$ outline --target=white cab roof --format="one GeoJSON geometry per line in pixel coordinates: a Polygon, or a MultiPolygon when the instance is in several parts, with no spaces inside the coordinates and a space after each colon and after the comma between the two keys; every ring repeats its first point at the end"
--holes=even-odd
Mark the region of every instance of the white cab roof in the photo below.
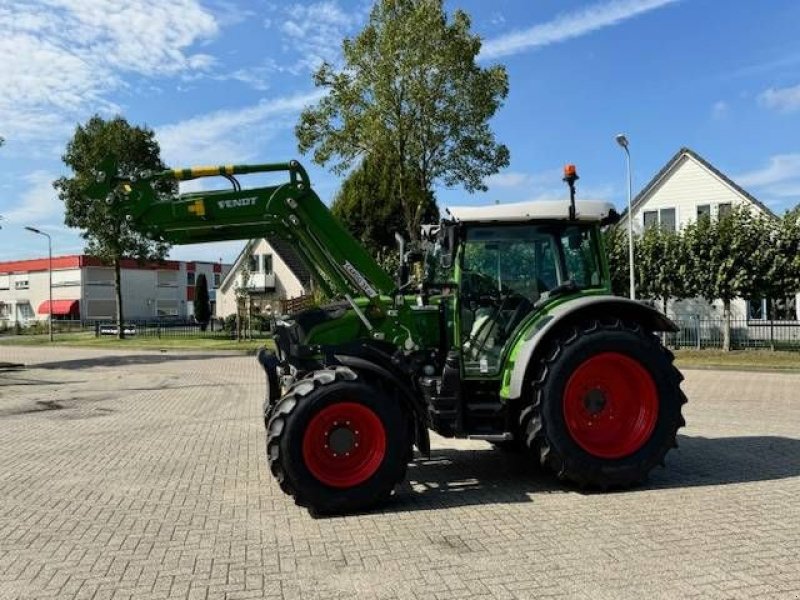
{"type": "MultiPolygon", "coordinates": [[[[484,206],[454,206],[448,207],[451,215],[461,222],[519,222],[533,220],[565,220],[569,218],[569,208],[570,204],[568,200],[548,200],[544,201],[532,201],[517,203],[499,204],[484,206]]],[[[606,201],[592,200],[576,201],[576,216],[579,221],[598,221],[608,216],[610,211],[614,209],[614,205],[606,201]]]]}

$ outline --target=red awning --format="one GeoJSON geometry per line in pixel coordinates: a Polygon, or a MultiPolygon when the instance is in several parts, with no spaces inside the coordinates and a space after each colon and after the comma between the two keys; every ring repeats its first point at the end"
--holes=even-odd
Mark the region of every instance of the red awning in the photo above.
{"type": "MultiPolygon", "coordinates": [[[[52,303],[52,314],[56,316],[75,315],[79,314],[79,300],[54,300],[52,303]]],[[[51,310],[50,301],[44,301],[39,306],[37,310],[38,314],[51,314],[51,310]]]]}

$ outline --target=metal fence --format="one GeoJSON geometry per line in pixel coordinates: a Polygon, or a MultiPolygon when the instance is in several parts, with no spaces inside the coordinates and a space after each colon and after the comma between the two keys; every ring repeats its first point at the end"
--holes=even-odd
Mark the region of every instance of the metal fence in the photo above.
{"type": "MultiPolygon", "coordinates": [[[[758,321],[742,319],[731,319],[731,349],[755,349],[800,350],[800,321],[758,321]]],[[[675,348],[722,348],[724,335],[724,319],[707,319],[691,316],[682,316],[673,319],[680,329],[678,332],[665,334],[665,344],[675,348]]]]}
{"type": "MultiPolygon", "coordinates": [[[[158,338],[198,338],[221,339],[269,339],[273,334],[267,329],[247,327],[238,332],[235,328],[225,327],[219,320],[212,320],[205,329],[197,322],[173,319],[171,320],[124,320],[124,331],[126,335],[133,337],[158,338]]],[[[100,337],[118,335],[118,326],[115,321],[105,320],[77,321],[53,320],[53,329],[55,334],[72,334],[83,333],[100,337]]],[[[10,335],[27,335],[46,334],[48,330],[48,321],[38,321],[28,326],[8,327],[3,333],[10,335]]]]}

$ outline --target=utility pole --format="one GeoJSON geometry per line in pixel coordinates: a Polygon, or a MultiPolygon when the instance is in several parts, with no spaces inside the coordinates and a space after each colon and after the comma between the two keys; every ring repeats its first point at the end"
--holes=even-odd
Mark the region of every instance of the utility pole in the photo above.
{"type": "Polygon", "coordinates": [[[630,298],[635,300],[635,285],[634,262],[633,227],[632,200],[632,181],[631,158],[629,148],[629,142],[627,138],[624,134],[618,134],[615,139],[620,147],[622,147],[626,154],[627,188],[628,218],[629,265],[630,298]]]}
{"type": "Polygon", "coordinates": [[[49,338],[50,342],[54,342],[53,325],[53,307],[52,284],[52,243],[50,235],[38,229],[32,227],[26,226],[25,229],[35,234],[45,236],[48,241],[48,256],[49,306],[48,322],[49,326],[49,338]]]}

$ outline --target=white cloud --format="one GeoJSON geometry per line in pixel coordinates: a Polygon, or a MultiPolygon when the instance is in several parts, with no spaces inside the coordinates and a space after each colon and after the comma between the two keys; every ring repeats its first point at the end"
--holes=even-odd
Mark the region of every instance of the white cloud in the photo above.
{"type": "Polygon", "coordinates": [[[175,165],[184,165],[208,163],[215,164],[223,157],[226,162],[244,162],[258,154],[259,148],[275,131],[292,127],[300,111],[320,98],[323,92],[314,92],[270,99],[251,106],[232,110],[221,110],[157,128],[156,133],[165,163],[175,165]]]}
{"type": "Polygon", "coordinates": [[[295,74],[314,70],[324,61],[335,63],[339,61],[341,54],[341,46],[343,38],[353,31],[365,19],[365,13],[361,8],[345,10],[336,0],[325,0],[309,4],[297,3],[283,7],[284,20],[280,27],[284,49],[291,57],[290,63],[282,69],[295,74]]]}
{"type": "Polygon", "coordinates": [[[600,29],[618,24],[626,20],[679,1],[680,0],[612,0],[589,6],[579,10],[561,15],[550,21],[519,31],[510,33],[485,41],[481,53],[481,59],[494,59],[519,53],[533,48],[546,46],[584,35],[600,29]]]}
{"type": "Polygon", "coordinates": [[[147,77],[166,76],[207,69],[215,62],[208,54],[192,52],[192,46],[217,34],[218,26],[213,15],[194,0],[177,0],[167,3],[156,0],[130,0],[124,3],[112,0],[7,0],[0,7],[0,55],[8,57],[0,63],[0,122],[8,139],[53,139],[65,137],[74,122],[93,112],[109,113],[119,109],[109,98],[109,93],[126,86],[121,76],[133,74],[147,77]]]}
{"type": "Polygon", "coordinates": [[[518,172],[503,172],[487,177],[485,183],[490,189],[497,188],[513,188],[520,187],[528,182],[530,178],[529,174],[518,172]]]}
{"type": "Polygon", "coordinates": [[[781,154],[770,157],[767,166],[748,172],[742,174],[734,178],[736,182],[743,186],[761,187],[784,183],[793,179],[800,179],[800,153],[793,153],[789,154],[781,154]]]}
{"type": "Polygon", "coordinates": [[[725,118],[728,114],[729,110],[729,106],[727,102],[721,100],[714,103],[712,107],[712,118],[719,120],[725,118]]]}
{"type": "Polygon", "coordinates": [[[490,23],[494,26],[498,27],[506,24],[506,19],[504,15],[500,12],[494,12],[490,18],[490,23]]]}
{"type": "Polygon", "coordinates": [[[26,190],[21,196],[17,204],[4,212],[4,218],[10,223],[21,226],[35,226],[47,224],[63,223],[64,215],[64,205],[58,198],[55,190],[52,186],[53,181],[59,176],[51,172],[43,170],[38,170],[28,174],[21,179],[26,190]]]}
{"type": "Polygon", "coordinates": [[[797,204],[800,199],[800,153],[792,153],[771,156],[765,166],[755,170],[743,173],[733,178],[737,183],[750,190],[755,191],[757,196],[771,206],[785,205],[788,199],[791,205],[797,204]]]}
{"type": "Polygon", "coordinates": [[[769,88],[759,95],[758,100],[765,107],[787,113],[800,110],[800,85],[783,88],[769,88]]]}
{"type": "Polygon", "coordinates": [[[517,188],[551,187],[554,183],[560,182],[562,177],[561,171],[557,169],[551,169],[533,173],[517,172],[511,171],[503,172],[487,177],[486,182],[487,186],[491,189],[498,188],[512,189],[517,188]]]}
{"type": "MultiPolygon", "coordinates": [[[[578,191],[576,197],[577,201],[584,200],[598,200],[609,201],[611,197],[615,194],[615,190],[614,186],[607,184],[601,184],[593,186],[582,186],[578,191]]],[[[540,192],[533,196],[529,197],[524,201],[538,201],[569,200],[569,194],[568,189],[565,184],[563,187],[557,187],[545,188],[540,192]]]]}

